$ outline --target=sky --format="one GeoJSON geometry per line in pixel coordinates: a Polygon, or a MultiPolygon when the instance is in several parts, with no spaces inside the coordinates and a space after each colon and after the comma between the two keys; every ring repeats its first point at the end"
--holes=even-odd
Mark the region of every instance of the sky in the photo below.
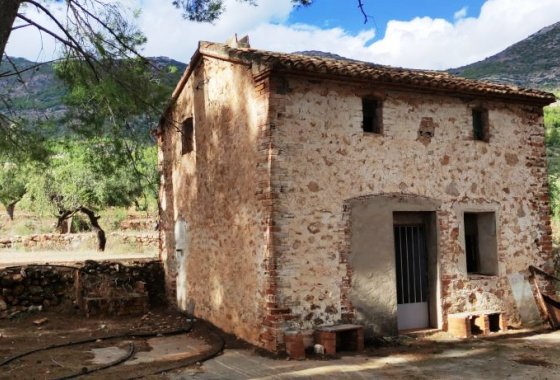
{"type": "MultiPolygon", "coordinates": [[[[319,50],[338,54],[345,57],[394,66],[425,69],[446,69],[475,62],[497,53],[547,26],[560,21],[560,0],[362,0],[369,16],[367,24],[357,6],[358,0],[315,0],[312,6],[305,8],[294,8],[290,0],[257,0],[258,7],[232,0],[225,0],[226,10],[221,19],[213,24],[200,24],[184,20],[178,10],[173,7],[170,0],[122,0],[121,5],[131,11],[141,9],[140,15],[136,21],[149,40],[141,53],[147,56],[165,56],[187,63],[196,49],[199,40],[224,42],[236,32],[239,36],[248,35],[253,48],[285,52],[308,50],[319,50]]],[[[9,40],[6,53],[12,56],[23,57],[35,61],[51,60],[57,53],[56,43],[47,36],[28,27],[15,30],[9,40]]],[[[21,11],[48,26],[48,19],[30,6],[21,11]]],[[[51,2],[54,14],[64,14],[60,4],[51,2]]]]}

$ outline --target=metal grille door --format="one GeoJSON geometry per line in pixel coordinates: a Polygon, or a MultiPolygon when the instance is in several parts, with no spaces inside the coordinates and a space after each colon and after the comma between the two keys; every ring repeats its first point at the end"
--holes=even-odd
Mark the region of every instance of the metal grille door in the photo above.
{"type": "Polygon", "coordinates": [[[395,239],[396,265],[397,277],[397,292],[398,304],[414,303],[421,302],[427,302],[428,298],[426,260],[424,225],[394,225],[395,239]]]}

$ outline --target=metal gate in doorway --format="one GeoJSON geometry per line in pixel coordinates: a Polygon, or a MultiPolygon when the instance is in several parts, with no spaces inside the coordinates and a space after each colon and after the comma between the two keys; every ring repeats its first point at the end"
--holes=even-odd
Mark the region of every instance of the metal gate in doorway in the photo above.
{"type": "Polygon", "coordinates": [[[425,226],[422,224],[411,224],[401,225],[394,225],[395,252],[397,283],[397,312],[398,326],[399,330],[427,328],[429,324],[428,281],[426,240],[425,226]]]}

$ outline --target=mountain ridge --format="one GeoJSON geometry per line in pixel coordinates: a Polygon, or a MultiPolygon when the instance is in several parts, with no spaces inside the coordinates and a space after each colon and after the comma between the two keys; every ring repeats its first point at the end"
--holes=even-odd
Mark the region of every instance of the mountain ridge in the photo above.
{"type": "MultiPolygon", "coordinates": [[[[55,118],[62,116],[66,109],[63,103],[63,98],[67,91],[63,83],[56,77],[53,67],[54,63],[38,63],[19,57],[10,57],[9,61],[5,58],[0,65],[0,111],[10,115],[30,119],[36,119],[40,117],[55,118]],[[16,66],[19,71],[24,71],[19,75],[17,75],[11,62],[16,66]],[[1,77],[7,73],[12,75],[1,77]],[[24,70],[37,65],[30,70],[24,70]]],[[[147,57],[154,69],[159,71],[158,78],[170,87],[174,87],[187,65],[167,57],[147,57]]]]}
{"type": "Polygon", "coordinates": [[[498,53],[483,60],[464,66],[447,70],[450,74],[472,79],[485,80],[500,83],[549,90],[560,88],[560,21],[544,28],[498,53]]]}

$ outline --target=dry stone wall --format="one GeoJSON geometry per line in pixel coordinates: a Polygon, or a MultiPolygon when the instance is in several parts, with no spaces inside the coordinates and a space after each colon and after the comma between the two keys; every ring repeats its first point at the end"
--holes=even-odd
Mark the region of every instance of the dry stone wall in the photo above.
{"type": "Polygon", "coordinates": [[[48,265],[35,265],[8,267],[0,270],[0,318],[11,317],[21,312],[41,310],[55,308],[68,311],[78,307],[88,315],[113,313],[120,314],[142,312],[149,306],[159,307],[166,304],[163,267],[159,261],[124,263],[112,262],[98,262],[89,260],[79,267],[48,265]],[[90,309],[95,302],[95,313],[90,309]],[[88,306],[87,300],[93,300],[88,306]],[[117,306],[125,304],[126,308],[117,306]]]}
{"type": "MultiPolygon", "coordinates": [[[[5,248],[20,248],[32,250],[60,250],[73,249],[82,246],[88,246],[95,247],[97,239],[96,234],[88,233],[56,234],[40,234],[0,238],[0,249],[5,248]]],[[[120,233],[112,232],[108,234],[108,240],[113,244],[125,243],[126,244],[136,245],[143,248],[158,248],[159,244],[159,237],[158,233],[144,233],[140,234],[120,233]]]]}
{"type": "Polygon", "coordinates": [[[50,266],[30,266],[28,267],[16,267],[0,270],[0,317],[7,317],[22,311],[33,310],[37,311],[66,304],[68,307],[68,300],[72,297],[75,272],[75,268],[50,266]]]}

